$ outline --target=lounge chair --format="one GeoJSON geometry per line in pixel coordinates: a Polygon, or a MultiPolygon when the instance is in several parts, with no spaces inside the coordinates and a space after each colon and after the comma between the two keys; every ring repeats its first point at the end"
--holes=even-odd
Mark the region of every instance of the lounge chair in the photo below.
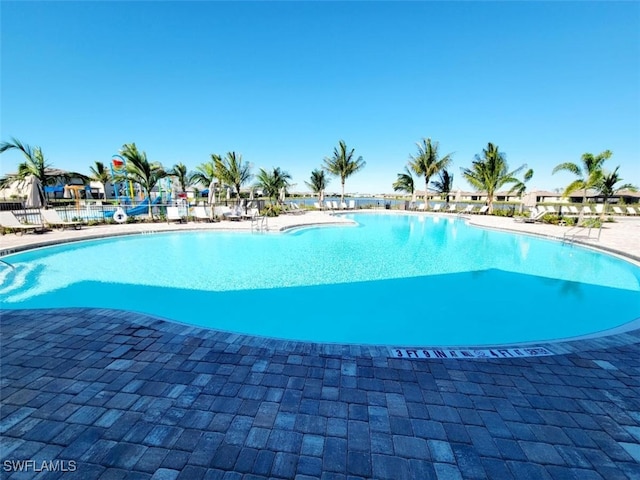
{"type": "Polygon", "coordinates": [[[315,209],[317,210],[321,210],[322,208],[319,202],[314,202],[314,204],[313,204],[315,209]]]}
{"type": "Polygon", "coordinates": [[[560,208],[560,212],[562,216],[572,216],[573,214],[570,209],[569,206],[561,206],[560,208]]]}
{"type": "Polygon", "coordinates": [[[626,209],[629,215],[638,215],[638,213],[635,209],[634,207],[627,206],[626,209]]]}
{"type": "Polygon", "coordinates": [[[212,219],[210,214],[210,210],[205,206],[197,206],[193,208],[193,216],[196,221],[203,221],[210,222],[212,219]]]}
{"type": "Polygon", "coordinates": [[[238,209],[234,207],[235,208],[226,207],[222,207],[223,209],[222,214],[223,218],[224,218],[231,221],[240,221],[242,212],[238,211],[238,209]]]}
{"type": "Polygon", "coordinates": [[[350,200],[348,205],[348,209],[353,210],[355,209],[356,204],[355,200],[350,200]]]}
{"type": "Polygon", "coordinates": [[[464,214],[472,214],[475,207],[474,205],[468,205],[459,213],[464,214]]]}
{"type": "Polygon", "coordinates": [[[583,206],[582,209],[582,213],[585,215],[593,215],[594,213],[589,206],[583,206]]]}
{"type": "Polygon", "coordinates": [[[621,208],[617,206],[613,206],[612,208],[615,214],[618,215],[625,215],[625,214],[621,208]]]}
{"type": "Polygon", "coordinates": [[[242,219],[252,220],[256,219],[259,215],[259,210],[256,208],[252,208],[247,210],[247,212],[241,215],[242,219]]]}
{"type": "Polygon", "coordinates": [[[26,231],[40,232],[44,231],[44,226],[42,223],[36,224],[25,224],[21,223],[15,215],[10,211],[2,211],[0,214],[0,226],[14,230],[18,233],[18,232],[23,233],[26,231]]]}
{"type": "Polygon", "coordinates": [[[486,214],[486,211],[487,213],[489,207],[486,205],[485,205],[481,207],[477,213],[478,214],[486,214]]]}
{"type": "Polygon", "coordinates": [[[522,219],[526,223],[533,223],[541,221],[544,216],[551,212],[549,212],[542,207],[542,208],[535,209],[537,208],[532,209],[530,217],[522,219]]]}
{"type": "Polygon", "coordinates": [[[340,209],[345,210],[347,209],[347,205],[344,201],[340,203],[340,209]]]}
{"type": "Polygon", "coordinates": [[[450,205],[447,211],[449,213],[456,213],[456,205],[455,203],[450,205]]]}
{"type": "Polygon", "coordinates": [[[339,209],[339,205],[338,205],[337,201],[331,201],[331,203],[333,210],[337,210],[339,209]]]}
{"type": "Polygon", "coordinates": [[[68,227],[72,227],[75,229],[81,229],[82,225],[82,222],[76,221],[66,221],[61,218],[56,210],[52,209],[40,209],[40,213],[45,225],[46,224],[51,228],[58,228],[62,230],[68,227]]]}
{"type": "Polygon", "coordinates": [[[332,204],[332,202],[328,200],[325,200],[325,208],[330,210],[333,209],[332,204]]]}
{"type": "Polygon", "coordinates": [[[436,204],[435,204],[432,211],[435,212],[437,212],[441,210],[442,206],[442,204],[438,203],[436,204]]]}
{"type": "Polygon", "coordinates": [[[285,211],[288,213],[297,214],[301,214],[305,213],[305,210],[300,208],[298,204],[293,202],[290,202],[288,209],[285,211]]]}
{"type": "Polygon", "coordinates": [[[416,210],[419,211],[425,211],[426,207],[425,203],[422,203],[418,204],[418,205],[416,210]]]}
{"type": "Polygon", "coordinates": [[[179,207],[172,206],[168,206],[166,210],[167,210],[166,214],[167,218],[167,223],[174,221],[181,223],[186,219],[181,215],[179,207]]]}
{"type": "Polygon", "coordinates": [[[576,206],[570,206],[568,207],[572,214],[577,216],[581,213],[580,212],[576,206]]]}
{"type": "Polygon", "coordinates": [[[558,215],[558,212],[554,206],[547,206],[546,208],[546,212],[551,214],[558,215]]]}

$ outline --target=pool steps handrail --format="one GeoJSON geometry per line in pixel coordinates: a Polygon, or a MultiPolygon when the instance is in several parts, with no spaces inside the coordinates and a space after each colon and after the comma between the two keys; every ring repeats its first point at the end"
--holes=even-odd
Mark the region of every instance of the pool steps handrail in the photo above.
{"type": "Polygon", "coordinates": [[[0,263],[5,265],[9,267],[13,270],[17,269],[16,268],[15,266],[8,262],[1,259],[0,258],[0,263]]]}

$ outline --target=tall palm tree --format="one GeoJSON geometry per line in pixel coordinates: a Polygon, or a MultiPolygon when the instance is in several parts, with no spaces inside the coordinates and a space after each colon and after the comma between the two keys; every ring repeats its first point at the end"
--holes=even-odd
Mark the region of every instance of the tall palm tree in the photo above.
{"type": "Polygon", "coordinates": [[[342,188],[341,193],[341,202],[344,202],[345,182],[348,177],[360,170],[366,165],[366,163],[361,156],[354,158],[355,149],[348,150],[346,144],[343,140],[340,140],[337,148],[334,148],[333,156],[324,158],[324,168],[331,174],[341,179],[341,184],[342,188]]]}
{"type": "Polygon", "coordinates": [[[18,172],[14,179],[24,180],[28,175],[33,175],[38,178],[43,186],[48,182],[47,169],[51,166],[45,159],[42,151],[40,147],[33,148],[27,144],[23,144],[20,140],[12,137],[10,142],[0,142],[0,154],[10,150],[19,150],[23,155],[26,160],[18,165],[18,172]]]}
{"type": "Polygon", "coordinates": [[[444,169],[438,173],[438,179],[430,183],[434,188],[441,196],[446,198],[446,203],[449,204],[449,199],[450,193],[453,187],[453,175],[446,169],[444,169]]]}
{"type": "Polygon", "coordinates": [[[120,153],[126,160],[124,179],[133,182],[138,183],[144,191],[148,202],[148,212],[149,218],[153,218],[152,214],[151,197],[151,192],[160,180],[168,175],[167,173],[159,162],[149,162],[146,153],[138,150],[135,143],[124,144],[120,153]]]}
{"type": "Polygon", "coordinates": [[[111,175],[109,169],[103,162],[99,161],[95,161],[94,166],[90,166],[90,179],[98,182],[101,184],[106,198],[106,185],[111,179],[111,175]]]}
{"type": "Polygon", "coordinates": [[[416,144],[418,148],[418,155],[410,157],[409,167],[419,176],[423,176],[425,180],[425,208],[428,209],[428,187],[430,178],[450,165],[452,158],[452,154],[448,154],[439,159],[438,149],[439,145],[438,142],[432,142],[430,138],[426,138],[416,144]]]}
{"type": "Polygon", "coordinates": [[[251,169],[251,165],[247,162],[242,162],[242,156],[234,152],[228,152],[226,156],[222,158],[216,155],[211,155],[215,165],[215,169],[219,179],[225,184],[233,186],[237,193],[237,199],[239,204],[240,198],[240,190],[242,186],[252,178],[251,169]]]}
{"type": "Polygon", "coordinates": [[[274,167],[271,171],[267,171],[261,168],[256,178],[257,180],[256,187],[262,189],[264,193],[270,200],[272,206],[282,188],[288,188],[290,185],[291,175],[287,172],[282,170],[278,167],[274,167]]]}
{"type": "Polygon", "coordinates": [[[394,191],[402,191],[413,195],[415,188],[414,180],[413,176],[411,172],[407,166],[405,166],[405,173],[397,173],[397,179],[392,185],[394,191]]]}
{"type": "Polygon", "coordinates": [[[601,216],[602,218],[606,212],[608,200],[617,190],[627,189],[633,191],[637,191],[637,188],[631,184],[626,184],[616,187],[616,184],[624,180],[618,175],[619,166],[617,166],[613,172],[603,172],[599,182],[595,187],[604,196],[604,203],[601,216]]]}
{"type": "Polygon", "coordinates": [[[487,148],[483,150],[483,156],[476,155],[471,168],[462,168],[462,174],[469,184],[478,190],[482,190],[487,192],[487,205],[489,214],[493,214],[493,201],[495,192],[505,184],[514,183],[518,182],[516,175],[527,166],[525,164],[514,170],[509,172],[505,154],[499,151],[498,146],[488,142],[487,148]]]}
{"type": "Polygon", "coordinates": [[[329,182],[325,174],[325,171],[321,169],[314,169],[311,173],[310,182],[304,182],[313,192],[318,194],[325,189],[329,182]]]}
{"type": "MultiPolygon", "coordinates": [[[[521,199],[525,192],[527,187],[526,183],[530,181],[534,173],[533,169],[528,169],[525,173],[522,181],[518,180],[516,181],[508,193],[516,193],[521,199]]],[[[524,204],[521,200],[519,208],[520,213],[522,214],[524,204]]]]}
{"type": "Polygon", "coordinates": [[[168,174],[176,177],[182,192],[186,192],[187,188],[192,185],[194,177],[194,173],[188,172],[187,166],[180,162],[172,167],[168,174]]]}
{"type": "Polygon", "coordinates": [[[559,171],[567,171],[579,177],[579,178],[571,183],[565,188],[564,195],[565,197],[578,190],[583,190],[583,197],[582,204],[586,202],[587,189],[595,188],[601,180],[603,172],[603,163],[612,156],[612,151],[606,150],[597,155],[589,153],[584,153],[581,157],[582,166],[571,162],[565,162],[558,165],[552,170],[552,175],[559,171]]]}

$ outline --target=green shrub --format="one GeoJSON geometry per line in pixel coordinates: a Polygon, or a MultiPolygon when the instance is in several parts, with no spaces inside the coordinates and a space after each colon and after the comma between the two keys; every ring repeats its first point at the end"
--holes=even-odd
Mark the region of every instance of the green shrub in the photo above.
{"type": "Polygon", "coordinates": [[[276,204],[274,205],[268,205],[259,213],[262,215],[269,217],[278,217],[282,210],[280,206],[276,204]]]}

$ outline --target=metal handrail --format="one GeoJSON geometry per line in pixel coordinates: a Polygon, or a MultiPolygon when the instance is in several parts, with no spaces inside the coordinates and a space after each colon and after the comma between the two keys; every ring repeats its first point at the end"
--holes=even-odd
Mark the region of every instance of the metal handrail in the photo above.
{"type": "Polygon", "coordinates": [[[17,269],[16,268],[14,265],[1,259],[0,258],[0,263],[1,263],[9,267],[13,270],[17,269]]]}

